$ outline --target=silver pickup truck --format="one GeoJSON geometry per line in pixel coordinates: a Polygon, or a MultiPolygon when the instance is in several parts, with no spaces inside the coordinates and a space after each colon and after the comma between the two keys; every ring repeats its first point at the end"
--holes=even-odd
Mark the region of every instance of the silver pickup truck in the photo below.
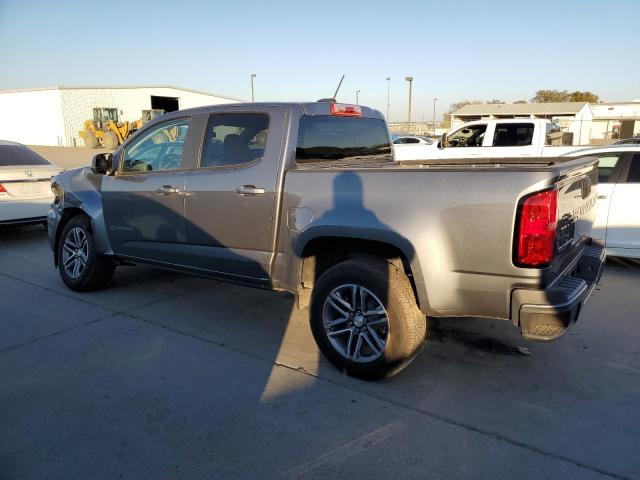
{"type": "Polygon", "coordinates": [[[148,123],[112,154],[97,154],[91,166],[58,174],[51,183],[56,198],[48,216],[49,238],[60,277],[71,290],[83,291],[106,287],[116,266],[141,262],[263,288],[293,292],[300,308],[310,305],[310,325],[318,346],[334,365],[359,378],[378,378],[395,374],[412,360],[427,336],[427,317],[469,316],[503,319],[520,328],[525,339],[554,340],[575,322],[602,269],[604,250],[589,239],[596,199],[596,159],[563,160],[546,158],[450,160],[394,162],[388,131],[381,113],[369,108],[323,101],[314,103],[261,103],[215,106],[173,112],[148,123]]]}

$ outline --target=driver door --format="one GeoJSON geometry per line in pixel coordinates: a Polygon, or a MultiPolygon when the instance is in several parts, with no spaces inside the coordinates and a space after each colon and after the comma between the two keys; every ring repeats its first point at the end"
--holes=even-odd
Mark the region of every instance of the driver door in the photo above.
{"type": "Polygon", "coordinates": [[[444,158],[458,158],[477,157],[483,154],[484,145],[489,145],[491,141],[486,123],[477,123],[479,124],[468,125],[459,129],[448,136],[448,146],[436,151],[444,158]]]}
{"type": "Polygon", "coordinates": [[[189,250],[187,243],[185,212],[185,191],[186,169],[191,168],[190,155],[184,155],[188,145],[198,137],[197,129],[190,129],[190,118],[183,117],[158,124],[139,134],[122,152],[118,172],[113,176],[105,176],[102,185],[103,208],[110,241],[114,252],[120,255],[170,264],[184,265],[188,262],[189,250]]]}

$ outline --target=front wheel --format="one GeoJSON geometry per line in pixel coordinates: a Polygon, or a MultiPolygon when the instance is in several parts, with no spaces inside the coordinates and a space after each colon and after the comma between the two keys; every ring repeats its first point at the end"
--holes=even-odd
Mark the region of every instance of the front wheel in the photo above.
{"type": "Polygon", "coordinates": [[[57,254],[58,269],[62,280],[69,288],[75,291],[86,291],[95,290],[106,287],[113,275],[116,265],[110,260],[96,253],[94,239],[88,218],[81,214],[70,219],[66,224],[62,232],[58,243],[57,254]]]}
{"type": "Polygon", "coordinates": [[[412,361],[425,339],[427,323],[425,317],[419,310],[408,278],[401,270],[383,260],[358,259],[343,262],[330,268],[320,276],[313,290],[310,321],[314,337],[323,354],[338,368],[353,376],[366,379],[377,379],[391,376],[400,371],[412,361]]]}

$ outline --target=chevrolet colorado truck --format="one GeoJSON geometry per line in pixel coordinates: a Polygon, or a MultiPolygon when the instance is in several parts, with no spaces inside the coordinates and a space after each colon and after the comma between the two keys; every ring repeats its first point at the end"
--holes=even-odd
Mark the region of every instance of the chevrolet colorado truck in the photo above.
{"type": "Polygon", "coordinates": [[[319,348],[336,367],[361,378],[381,378],[398,372],[413,359],[428,334],[427,317],[467,316],[503,319],[518,327],[528,340],[553,340],[573,324],[599,277],[605,251],[588,238],[595,213],[597,175],[595,158],[567,159],[493,159],[395,163],[387,127],[381,112],[365,107],[322,101],[314,103],[251,103],[206,107],[172,112],[145,125],[111,154],[96,154],[92,166],[61,173],[51,181],[55,199],[48,216],[49,238],[58,272],[66,286],[80,292],[107,286],[117,266],[140,262],[262,288],[294,292],[299,308],[310,306],[310,326],[319,348]]]}

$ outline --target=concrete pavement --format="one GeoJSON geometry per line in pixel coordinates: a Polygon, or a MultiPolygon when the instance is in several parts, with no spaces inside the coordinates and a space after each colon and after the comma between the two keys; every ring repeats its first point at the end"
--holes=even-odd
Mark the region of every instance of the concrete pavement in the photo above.
{"type": "Polygon", "coordinates": [[[0,324],[0,478],[336,478],[515,478],[640,478],[640,367],[639,346],[640,267],[632,262],[609,262],[601,285],[583,311],[580,322],[562,339],[550,344],[526,344],[507,322],[459,319],[432,321],[429,341],[415,362],[401,374],[384,382],[368,383],[341,376],[319,355],[309,331],[306,312],[294,309],[291,295],[257,290],[145,267],[119,267],[110,290],[86,294],[71,293],[58,278],[41,226],[0,231],[0,286],[3,320],[0,324]],[[532,355],[518,354],[517,346],[526,346],[532,355]]]}

